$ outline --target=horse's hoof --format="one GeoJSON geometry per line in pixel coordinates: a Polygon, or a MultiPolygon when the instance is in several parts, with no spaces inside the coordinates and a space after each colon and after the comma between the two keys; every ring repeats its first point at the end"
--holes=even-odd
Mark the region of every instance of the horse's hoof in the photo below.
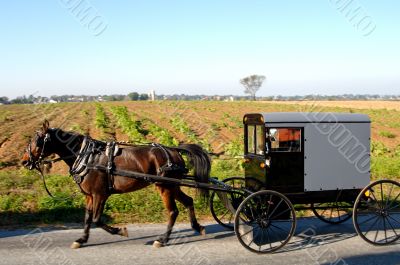
{"type": "Polygon", "coordinates": [[[158,248],[165,246],[164,245],[164,244],[157,240],[155,240],[153,244],[153,247],[158,248]]]}
{"type": "Polygon", "coordinates": [[[122,227],[121,229],[120,227],[119,235],[126,237],[128,237],[129,236],[128,231],[126,227],[122,227]]]}
{"type": "Polygon", "coordinates": [[[81,247],[81,244],[77,242],[73,242],[70,247],[72,249],[77,249],[81,247]]]}
{"type": "Polygon", "coordinates": [[[205,227],[201,227],[200,230],[200,235],[205,236],[206,235],[206,231],[205,227]]]}

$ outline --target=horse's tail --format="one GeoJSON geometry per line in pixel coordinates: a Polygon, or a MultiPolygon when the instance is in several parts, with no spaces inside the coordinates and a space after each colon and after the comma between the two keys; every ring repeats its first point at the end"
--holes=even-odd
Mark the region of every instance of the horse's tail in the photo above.
{"type": "MultiPolygon", "coordinates": [[[[189,163],[193,166],[194,172],[195,181],[202,183],[208,183],[211,169],[211,162],[210,158],[208,154],[201,146],[194,144],[182,144],[175,148],[179,153],[187,155],[189,159],[189,163]]],[[[200,194],[204,197],[208,197],[208,190],[200,189],[200,194]]]]}

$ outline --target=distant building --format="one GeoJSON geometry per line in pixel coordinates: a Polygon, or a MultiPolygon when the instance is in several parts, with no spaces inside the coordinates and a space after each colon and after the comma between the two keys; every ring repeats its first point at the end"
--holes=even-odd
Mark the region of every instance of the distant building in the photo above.
{"type": "Polygon", "coordinates": [[[152,90],[148,93],[149,99],[149,100],[154,101],[155,101],[156,97],[155,92],[156,91],[152,90]]]}

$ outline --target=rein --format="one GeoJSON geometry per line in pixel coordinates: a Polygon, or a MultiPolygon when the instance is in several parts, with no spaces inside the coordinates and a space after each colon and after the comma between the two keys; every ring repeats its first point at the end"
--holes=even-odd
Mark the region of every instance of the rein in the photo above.
{"type": "MultiPolygon", "coordinates": [[[[42,180],[43,185],[48,195],[53,199],[59,201],[66,201],[75,197],[76,197],[77,193],[78,192],[75,192],[71,195],[63,198],[55,196],[51,193],[47,186],[45,178],[43,171],[40,166],[40,162],[37,162],[35,165],[35,169],[39,172],[42,180]]],[[[69,157],[59,158],[51,160],[47,160],[43,161],[42,159],[43,164],[48,164],[53,162],[57,162],[70,157],[69,155],[69,157]]]]}

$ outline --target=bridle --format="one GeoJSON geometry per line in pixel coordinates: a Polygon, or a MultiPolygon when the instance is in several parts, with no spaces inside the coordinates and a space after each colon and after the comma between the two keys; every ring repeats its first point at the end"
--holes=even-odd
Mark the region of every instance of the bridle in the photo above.
{"type": "MultiPolygon", "coordinates": [[[[30,141],[28,147],[27,146],[27,151],[29,159],[28,161],[29,165],[29,170],[31,170],[36,169],[40,174],[42,179],[43,185],[48,195],[52,198],[56,200],[60,200],[62,201],[70,199],[76,196],[76,193],[72,194],[72,195],[65,198],[63,198],[55,197],[49,190],[46,183],[45,178],[43,171],[40,166],[43,163],[51,163],[60,161],[66,158],[74,157],[72,156],[64,157],[60,157],[55,159],[48,160],[44,160],[45,148],[47,143],[51,141],[51,138],[50,133],[46,132],[44,139],[43,137],[43,143],[39,157],[36,160],[32,152],[32,141],[30,141]]],[[[36,132],[36,146],[38,145],[39,137],[39,132],[36,132]]]]}
{"type": "MultiPolygon", "coordinates": [[[[34,157],[32,151],[32,141],[30,141],[28,147],[27,146],[27,151],[29,158],[28,162],[29,164],[29,170],[36,169],[40,171],[41,171],[40,167],[40,163],[42,162],[44,158],[44,154],[46,143],[51,141],[51,137],[49,133],[46,133],[44,138],[43,140],[43,144],[41,148],[41,152],[37,160],[34,157]]],[[[37,132],[36,135],[37,139],[36,140],[36,146],[38,145],[39,137],[39,132],[37,132]]]]}

